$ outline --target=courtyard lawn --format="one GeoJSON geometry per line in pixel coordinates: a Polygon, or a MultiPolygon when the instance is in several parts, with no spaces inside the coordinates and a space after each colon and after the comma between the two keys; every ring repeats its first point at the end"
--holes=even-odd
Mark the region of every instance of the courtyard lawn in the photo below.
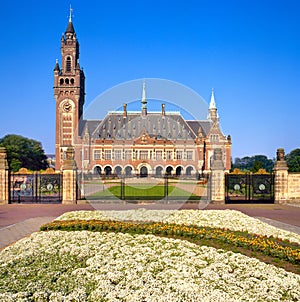
{"type": "MultiPolygon", "coordinates": [[[[129,185],[124,186],[124,195],[126,199],[163,199],[165,196],[165,185],[156,185],[138,184],[140,185],[128,186],[129,185]]],[[[88,199],[97,199],[102,198],[113,195],[118,198],[121,198],[121,185],[113,185],[112,183],[110,187],[92,194],[88,196],[88,199]]],[[[169,198],[183,198],[198,199],[200,197],[187,191],[177,187],[173,185],[168,185],[168,194],[169,198]]]]}
{"type": "Polygon", "coordinates": [[[105,222],[111,229],[104,232],[95,232],[84,230],[72,231],[52,230],[45,232],[37,232],[0,252],[0,301],[146,301],[296,301],[300,301],[300,276],[256,259],[237,253],[214,247],[192,243],[182,239],[170,238],[173,231],[191,234],[191,228],[211,227],[231,229],[235,235],[242,231],[246,231],[252,234],[262,235],[261,240],[267,240],[266,236],[274,236],[283,247],[297,248],[297,245],[283,240],[288,238],[292,242],[300,242],[300,235],[277,229],[236,211],[195,211],[191,210],[181,211],[160,211],[133,210],[129,211],[80,211],[67,213],[56,219],[53,223],[61,226],[86,224],[92,228],[95,223],[105,222]],[[143,226],[152,226],[153,222],[162,227],[168,238],[149,234],[139,233],[143,226]],[[135,233],[121,233],[121,227],[123,223],[133,226],[135,233]]]}

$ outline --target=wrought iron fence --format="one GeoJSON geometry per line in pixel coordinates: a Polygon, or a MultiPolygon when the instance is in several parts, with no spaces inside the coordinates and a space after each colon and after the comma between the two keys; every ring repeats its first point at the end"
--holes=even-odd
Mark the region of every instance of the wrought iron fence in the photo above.
{"type": "Polygon", "coordinates": [[[160,177],[156,175],[149,175],[146,177],[132,176],[127,178],[125,175],[117,176],[116,175],[91,177],[87,175],[81,176],[79,178],[81,196],[91,200],[111,200],[115,199],[131,201],[138,200],[157,200],[183,200],[196,201],[202,198],[207,198],[207,187],[208,177],[199,179],[188,177],[184,178],[180,177],[172,177],[168,176],[160,177]]]}
{"type": "Polygon", "coordinates": [[[274,174],[254,174],[248,173],[246,174],[226,174],[225,181],[226,199],[225,197],[227,203],[274,203],[274,174]]]}
{"type": "Polygon", "coordinates": [[[53,203],[62,201],[62,174],[60,173],[49,174],[35,173],[29,173],[23,174],[15,173],[11,173],[10,178],[10,203],[37,202],[53,202],[53,203]]]}

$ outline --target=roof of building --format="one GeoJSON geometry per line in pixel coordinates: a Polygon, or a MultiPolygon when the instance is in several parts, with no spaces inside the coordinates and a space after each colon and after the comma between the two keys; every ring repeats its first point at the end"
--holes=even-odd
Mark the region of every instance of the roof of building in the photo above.
{"type": "Polygon", "coordinates": [[[178,140],[182,139],[187,140],[195,139],[197,137],[200,127],[204,136],[206,136],[212,125],[212,121],[187,121],[178,113],[166,112],[164,117],[160,112],[148,112],[146,116],[144,116],[139,112],[127,112],[127,116],[124,116],[124,112],[118,111],[114,112],[109,112],[103,120],[83,121],[82,135],[88,131],[89,135],[94,139],[123,139],[127,140],[134,139],[140,136],[141,134],[146,132],[151,137],[156,137],[156,139],[178,140]]]}
{"type": "Polygon", "coordinates": [[[70,33],[74,34],[75,32],[74,27],[72,21],[69,21],[68,24],[67,28],[65,32],[66,33],[70,33]]]}

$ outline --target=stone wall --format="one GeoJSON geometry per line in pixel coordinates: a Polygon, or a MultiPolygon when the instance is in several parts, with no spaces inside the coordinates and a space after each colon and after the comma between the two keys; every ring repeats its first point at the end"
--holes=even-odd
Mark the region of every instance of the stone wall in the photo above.
{"type": "Polygon", "coordinates": [[[288,197],[291,202],[293,202],[297,201],[297,203],[300,203],[300,173],[289,173],[288,176],[288,197]]]}

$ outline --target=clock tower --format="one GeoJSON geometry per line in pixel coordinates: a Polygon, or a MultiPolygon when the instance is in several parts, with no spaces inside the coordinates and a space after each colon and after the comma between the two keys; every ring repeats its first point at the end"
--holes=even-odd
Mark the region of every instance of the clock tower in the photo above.
{"type": "Polygon", "coordinates": [[[72,8],[70,8],[70,15],[67,28],[61,39],[61,51],[62,59],[60,67],[57,59],[54,71],[54,95],[56,102],[56,170],[60,170],[63,161],[68,147],[75,145],[78,139],[79,123],[83,113],[83,107],[85,99],[85,78],[84,73],[79,64],[79,45],[74,28],[72,20],[72,8]]]}

